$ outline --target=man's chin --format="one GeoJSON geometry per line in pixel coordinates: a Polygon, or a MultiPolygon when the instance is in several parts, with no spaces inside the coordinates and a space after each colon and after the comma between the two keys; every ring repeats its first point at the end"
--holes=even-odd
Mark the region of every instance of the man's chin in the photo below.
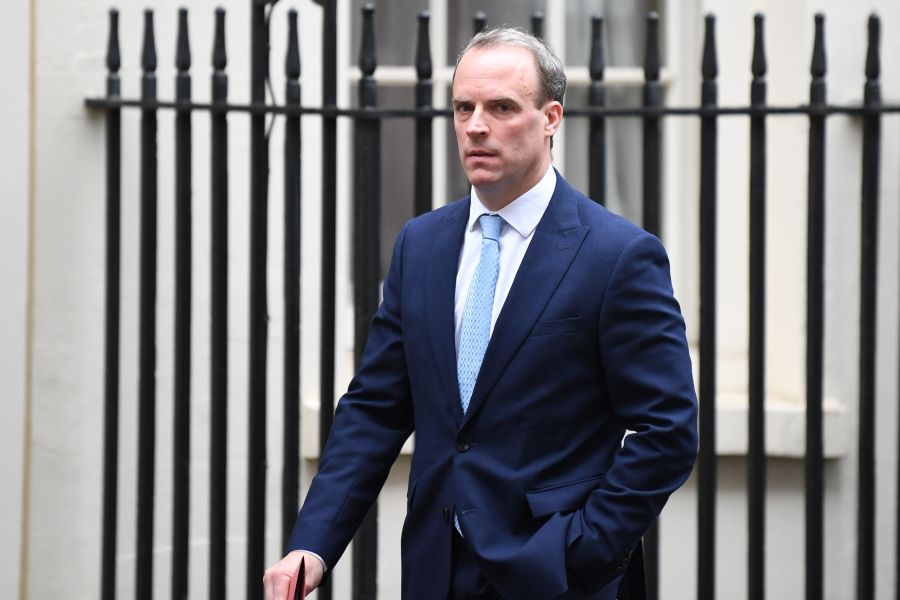
{"type": "Polygon", "coordinates": [[[482,170],[477,170],[466,174],[467,178],[471,185],[479,189],[489,189],[497,183],[500,178],[499,174],[492,172],[486,172],[482,170]]]}

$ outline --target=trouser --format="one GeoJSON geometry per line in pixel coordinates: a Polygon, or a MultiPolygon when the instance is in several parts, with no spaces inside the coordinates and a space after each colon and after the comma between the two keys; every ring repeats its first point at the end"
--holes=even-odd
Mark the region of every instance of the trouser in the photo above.
{"type": "Polygon", "coordinates": [[[455,528],[452,528],[452,562],[449,600],[502,600],[502,596],[493,588],[483,574],[475,558],[458,532],[455,528]]]}
{"type": "MultiPolygon", "coordinates": [[[[484,575],[477,561],[456,529],[452,527],[452,564],[450,590],[448,600],[505,600],[493,587],[484,575]]],[[[621,578],[617,578],[594,595],[589,596],[594,600],[615,600],[616,594],[621,578]]],[[[563,598],[569,598],[571,593],[564,594],[563,598]]]]}

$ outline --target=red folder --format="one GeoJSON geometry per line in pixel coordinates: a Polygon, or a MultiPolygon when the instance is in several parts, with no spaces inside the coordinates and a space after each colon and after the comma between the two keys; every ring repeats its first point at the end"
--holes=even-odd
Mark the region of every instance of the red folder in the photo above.
{"type": "Polygon", "coordinates": [[[302,600],[306,597],[305,572],[305,557],[300,559],[301,560],[291,580],[288,593],[288,600],[302,600]]]}

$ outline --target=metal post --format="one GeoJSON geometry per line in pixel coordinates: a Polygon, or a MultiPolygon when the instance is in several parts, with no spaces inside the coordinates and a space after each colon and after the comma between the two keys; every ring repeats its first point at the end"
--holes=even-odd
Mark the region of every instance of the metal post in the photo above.
{"type": "MultiPolygon", "coordinates": [[[[433,169],[433,154],[432,131],[433,117],[429,116],[417,117],[415,124],[415,153],[414,184],[415,188],[414,209],[416,216],[430,211],[432,207],[433,183],[432,173],[433,169]]],[[[422,11],[418,17],[418,39],[416,57],[417,82],[416,87],[416,107],[431,110],[433,103],[432,63],[430,48],[429,21],[430,17],[429,11],[422,11]]]]}
{"type": "MultiPolygon", "coordinates": [[[[301,244],[301,140],[300,115],[294,114],[285,117],[284,164],[284,280],[285,310],[284,335],[284,412],[283,435],[284,457],[282,477],[282,546],[286,545],[298,512],[300,466],[300,409],[301,405],[300,382],[301,244]]],[[[286,82],[285,101],[286,106],[299,106],[301,102],[300,74],[301,70],[296,9],[291,9],[288,14],[288,47],[285,65],[286,82]]]]}
{"type": "MultiPolygon", "coordinates": [[[[334,415],[335,377],[336,234],[337,158],[337,118],[326,113],[322,119],[322,174],[321,178],[322,196],[321,248],[320,345],[320,381],[319,456],[324,452],[334,415]]],[[[336,0],[315,0],[322,8],[322,109],[335,109],[337,104],[337,9],[336,0]]],[[[317,590],[319,600],[331,600],[332,594],[330,585],[326,583],[317,590]]]]}
{"type": "MultiPolygon", "coordinates": [[[[716,307],[717,227],[716,222],[717,198],[717,117],[713,112],[701,116],[700,185],[700,250],[699,409],[700,441],[698,463],[698,600],[712,600],[715,596],[716,548],[716,499],[717,477],[716,442],[716,307]]],[[[710,14],[705,17],[705,36],[702,65],[701,107],[714,111],[717,105],[717,77],[718,71],[715,35],[715,17],[710,14]]]]}
{"type": "Polygon", "coordinates": [[[226,596],[227,460],[228,357],[227,343],[228,335],[228,132],[227,113],[223,106],[227,103],[228,79],[225,69],[227,65],[225,38],[225,10],[217,7],[212,62],[211,92],[213,107],[211,118],[211,361],[210,470],[210,542],[209,599],[215,600],[226,596]]]}
{"type": "Polygon", "coordinates": [[[544,32],[544,23],[545,17],[543,11],[535,10],[531,16],[531,31],[534,36],[538,38],[543,38],[544,32]]]}
{"type": "MultiPolygon", "coordinates": [[[[175,307],[174,355],[173,500],[172,598],[186,598],[188,590],[190,467],[190,398],[191,350],[191,280],[191,240],[192,236],[191,197],[191,112],[189,108],[179,108],[176,113],[175,136],[175,307]]],[[[191,78],[189,72],[191,61],[189,44],[187,10],[182,8],[179,13],[176,61],[176,101],[189,103],[191,99],[191,78]]]]}
{"type": "MultiPolygon", "coordinates": [[[[588,157],[589,179],[589,194],[591,198],[602,205],[606,205],[606,143],[605,118],[601,116],[590,116],[589,121],[589,142],[588,157]]],[[[591,82],[589,92],[589,106],[594,107],[603,107],[605,103],[603,35],[603,17],[595,15],[592,19],[592,29],[589,68],[591,82]]]]}
{"type": "MultiPolygon", "coordinates": [[[[150,600],[152,596],[153,568],[153,535],[155,468],[155,425],[156,413],[155,383],[156,353],[157,227],[157,109],[144,107],[141,113],[141,165],[140,176],[141,182],[139,340],[138,428],[137,535],[136,593],[137,600],[150,600]]],[[[144,21],[142,101],[156,100],[156,56],[152,10],[145,10],[144,21]]]]}
{"type": "MultiPolygon", "coordinates": [[[[857,599],[862,600],[875,597],[875,412],[876,355],[878,210],[881,115],[873,112],[863,115],[863,136],[860,273],[861,281],[860,316],[858,474],[857,599]]],[[[864,103],[867,108],[878,108],[881,103],[880,64],[879,50],[880,36],[880,19],[873,14],[868,20],[868,43],[864,103]]]]}
{"type": "MultiPolygon", "coordinates": [[[[248,599],[263,597],[261,578],[265,566],[264,557],[266,479],[267,331],[267,241],[269,149],[266,133],[265,113],[251,114],[250,151],[250,296],[249,327],[249,406],[248,432],[249,448],[248,471],[248,535],[246,585],[248,599]]],[[[251,102],[256,105],[265,105],[265,89],[269,66],[268,29],[266,17],[266,0],[251,0],[251,102]]]]}
{"type": "MultiPolygon", "coordinates": [[[[643,228],[660,238],[661,232],[660,204],[661,200],[661,163],[660,118],[655,116],[645,116],[643,120],[643,228]]],[[[646,52],[644,69],[645,79],[643,91],[643,106],[653,108],[662,106],[662,87],[660,81],[660,61],[658,15],[652,11],[647,18],[646,52]]],[[[656,519],[644,535],[644,553],[646,592],[648,600],[657,600],[659,591],[659,531],[658,522],[656,519]]]]}
{"type": "Polygon", "coordinates": [[[473,18],[473,35],[476,35],[487,28],[487,18],[485,12],[481,11],[477,11],[473,18]]]}
{"type": "MultiPolygon", "coordinates": [[[[656,236],[660,236],[661,221],[660,216],[660,179],[661,175],[660,162],[661,151],[660,136],[660,118],[656,116],[644,116],[643,123],[643,228],[656,236]]],[[[644,68],[645,81],[643,91],[643,106],[650,108],[662,106],[662,87],[660,81],[660,55],[659,48],[658,15],[652,11],[647,18],[647,29],[645,63],[644,68]]]]}
{"type": "Polygon", "coordinates": [[[821,600],[823,593],[824,559],[823,553],[824,535],[823,407],[824,277],[825,193],[825,152],[826,60],[824,40],[824,16],[818,13],[815,18],[815,38],[811,65],[810,108],[816,111],[810,114],[808,177],[807,294],[806,383],[806,535],[805,545],[806,559],[805,586],[806,600],[821,600]]]}
{"type": "MultiPolygon", "coordinates": [[[[765,310],[766,288],[765,284],[766,238],[766,117],[762,114],[751,115],[750,150],[750,206],[749,359],[748,489],[748,600],[763,600],[765,592],[765,493],[766,485],[765,422],[765,310]]],[[[764,48],[763,15],[757,14],[754,18],[754,47],[752,64],[751,107],[764,108],[766,103],[766,60],[764,48]]]]}
{"type": "MultiPolygon", "coordinates": [[[[379,301],[380,271],[380,119],[361,117],[354,121],[354,203],[353,216],[354,232],[353,259],[355,346],[355,363],[358,368],[367,339],[371,318],[377,309],[379,301]]],[[[376,501],[365,517],[354,539],[353,548],[353,596],[355,600],[374,600],[377,596],[378,506],[376,501]]],[[[375,107],[377,103],[374,73],[376,66],[374,31],[374,5],[366,4],[362,9],[362,41],[360,47],[359,66],[362,73],[358,91],[359,107],[365,109],[375,107]]]]}
{"type": "MultiPolygon", "coordinates": [[[[118,475],[119,393],[120,297],[121,201],[121,110],[117,108],[106,111],[106,260],[104,374],[104,450],[101,585],[103,600],[114,600],[116,593],[116,558],[118,475]]],[[[108,68],[106,91],[107,98],[118,99],[121,95],[121,84],[118,72],[121,65],[118,30],[118,10],[112,9],[109,13],[109,32],[106,62],[108,68]]]]}

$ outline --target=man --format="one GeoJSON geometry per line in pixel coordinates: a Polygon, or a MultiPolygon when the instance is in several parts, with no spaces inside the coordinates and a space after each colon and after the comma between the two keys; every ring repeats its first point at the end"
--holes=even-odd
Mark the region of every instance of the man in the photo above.
{"type": "Polygon", "coordinates": [[[470,196],[408,222],[399,236],[360,368],[338,407],[327,447],[288,544],[288,555],[265,573],[266,599],[282,600],[300,557],[306,556],[308,588],[314,588],[338,560],[382,486],[403,442],[415,430],[416,442],[409,479],[407,515],[402,534],[402,590],[406,599],[612,599],[643,533],[691,471],[696,451],[696,403],[683,321],[672,292],[666,255],[658,240],[573,190],[551,166],[551,140],[561,124],[565,78],[561,62],[543,42],[520,30],[503,28],[477,34],[460,56],[453,81],[453,111],[460,158],[472,187],[470,196]]]}

